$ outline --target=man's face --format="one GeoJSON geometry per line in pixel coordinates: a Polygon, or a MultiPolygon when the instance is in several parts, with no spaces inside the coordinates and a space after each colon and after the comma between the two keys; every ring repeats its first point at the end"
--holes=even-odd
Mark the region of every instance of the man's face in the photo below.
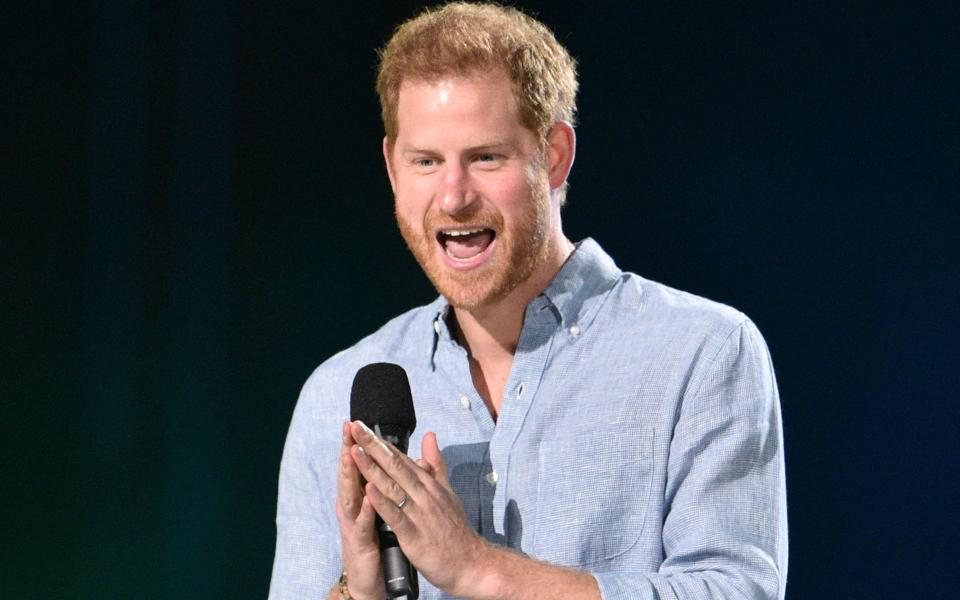
{"type": "Polygon", "coordinates": [[[470,309],[491,305],[502,299],[527,280],[546,261],[549,244],[560,222],[550,198],[548,180],[535,135],[520,123],[518,107],[506,74],[500,73],[466,78],[453,76],[435,82],[405,81],[400,88],[397,112],[398,134],[392,151],[384,142],[384,151],[395,196],[397,221],[406,243],[439,292],[455,307],[470,309]]]}

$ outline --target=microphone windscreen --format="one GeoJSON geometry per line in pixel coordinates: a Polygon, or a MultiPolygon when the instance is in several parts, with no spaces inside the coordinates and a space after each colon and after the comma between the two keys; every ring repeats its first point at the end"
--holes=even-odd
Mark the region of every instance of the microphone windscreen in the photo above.
{"type": "Polygon", "coordinates": [[[406,372],[401,366],[391,363],[372,363],[359,369],[354,379],[351,394],[351,420],[361,420],[370,427],[379,425],[381,434],[385,436],[406,437],[416,428],[416,417],[408,378],[406,372]]]}

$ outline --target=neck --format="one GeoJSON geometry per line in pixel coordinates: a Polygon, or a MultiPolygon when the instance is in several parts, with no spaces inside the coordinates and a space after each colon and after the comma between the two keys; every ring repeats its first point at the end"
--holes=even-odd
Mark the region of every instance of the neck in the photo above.
{"type": "Polygon", "coordinates": [[[497,420],[503,400],[503,393],[508,381],[522,326],[526,308],[533,299],[546,288],[574,249],[573,245],[560,232],[552,245],[546,261],[523,283],[501,300],[473,309],[454,308],[458,339],[467,350],[469,367],[475,388],[484,401],[493,419],[497,420]]]}
{"type": "Polygon", "coordinates": [[[465,346],[472,359],[483,363],[489,361],[512,360],[518,343],[525,311],[530,302],[548,286],[574,249],[573,244],[564,236],[560,234],[545,262],[533,275],[506,296],[498,301],[483,306],[470,309],[454,308],[460,342],[465,346]]]}

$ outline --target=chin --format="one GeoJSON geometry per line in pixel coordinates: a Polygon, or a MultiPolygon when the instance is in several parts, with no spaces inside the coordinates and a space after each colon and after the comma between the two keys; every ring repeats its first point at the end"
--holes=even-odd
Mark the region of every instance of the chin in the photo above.
{"type": "Polygon", "coordinates": [[[480,308],[494,303],[509,294],[510,289],[505,289],[502,275],[494,275],[488,274],[484,277],[468,278],[476,281],[457,281],[461,277],[454,277],[447,273],[437,270],[424,268],[426,273],[436,289],[454,308],[469,310],[480,308]]]}
{"type": "Polygon", "coordinates": [[[420,261],[421,266],[439,293],[444,296],[450,305],[458,309],[473,310],[493,305],[508,297],[511,293],[528,280],[537,261],[533,260],[516,262],[509,260],[496,260],[503,257],[495,257],[491,264],[476,272],[464,273],[451,272],[443,263],[441,257],[432,257],[436,260],[430,264],[420,261]]]}

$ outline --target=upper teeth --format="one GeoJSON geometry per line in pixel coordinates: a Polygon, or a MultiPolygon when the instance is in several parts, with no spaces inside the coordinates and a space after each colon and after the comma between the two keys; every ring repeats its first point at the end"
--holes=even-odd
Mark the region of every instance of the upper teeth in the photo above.
{"type": "Polygon", "coordinates": [[[471,235],[474,234],[479,233],[483,231],[483,229],[475,229],[471,230],[461,230],[457,231],[453,230],[449,231],[442,232],[446,235],[454,237],[471,235]]]}

